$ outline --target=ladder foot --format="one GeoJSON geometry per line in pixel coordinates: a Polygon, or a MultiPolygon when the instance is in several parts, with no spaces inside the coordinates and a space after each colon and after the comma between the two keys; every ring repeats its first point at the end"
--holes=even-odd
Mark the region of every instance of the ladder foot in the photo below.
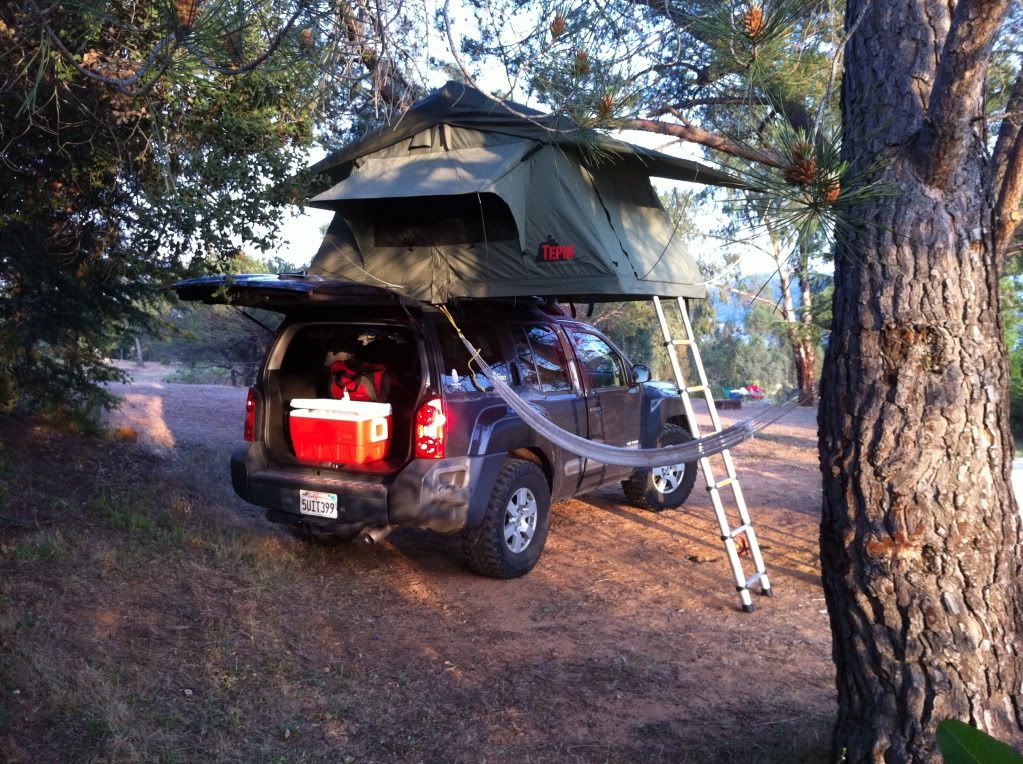
{"type": "Polygon", "coordinates": [[[761,592],[762,595],[766,597],[774,597],[774,592],[773,588],[764,588],[761,592]]]}
{"type": "Polygon", "coordinates": [[[755,610],[755,606],[752,604],[742,604],[742,611],[745,613],[753,613],[755,610]]]}

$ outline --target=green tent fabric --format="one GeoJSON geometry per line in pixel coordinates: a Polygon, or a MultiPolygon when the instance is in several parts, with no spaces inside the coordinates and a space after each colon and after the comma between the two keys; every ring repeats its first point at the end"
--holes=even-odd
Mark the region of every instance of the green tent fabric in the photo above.
{"type": "Polygon", "coordinates": [[[740,185],[735,179],[712,168],[637,147],[575,126],[564,117],[549,116],[514,104],[506,106],[465,85],[449,83],[411,108],[394,126],[377,131],[315,165],[311,171],[327,175],[335,184],[309,201],[311,205],[334,210],[336,214],[309,272],[385,287],[425,302],[441,303],[456,299],[539,296],[579,302],[645,298],[653,295],[701,298],[706,294],[698,268],[685,249],[649,182],[652,175],[730,186],[740,185]]]}

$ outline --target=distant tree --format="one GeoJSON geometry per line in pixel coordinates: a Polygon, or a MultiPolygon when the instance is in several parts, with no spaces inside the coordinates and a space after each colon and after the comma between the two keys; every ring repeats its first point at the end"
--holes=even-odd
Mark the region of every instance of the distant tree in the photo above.
{"type": "Polygon", "coordinates": [[[823,259],[820,254],[828,244],[813,230],[796,231],[779,223],[773,202],[756,194],[746,194],[754,198],[741,198],[726,205],[730,220],[718,236],[728,245],[740,248],[754,248],[768,255],[774,263],[774,271],[769,277],[778,281],[777,295],[770,289],[765,297],[764,285],[751,285],[745,290],[735,290],[738,295],[758,304],[770,306],[782,328],[795,370],[796,384],[802,405],[814,406],[817,400],[816,375],[818,356],[823,330],[817,318],[822,311],[820,291],[813,289],[818,280],[813,269],[814,263],[823,259]]]}
{"type": "MultiPolygon", "coordinates": [[[[281,318],[280,314],[252,308],[244,309],[229,306],[186,303],[170,298],[159,305],[151,324],[146,344],[150,356],[163,362],[184,365],[184,376],[208,380],[224,380],[233,385],[251,384],[281,318]]],[[[292,264],[278,257],[262,258],[240,255],[228,263],[223,271],[233,273],[277,273],[295,270],[292,264]]]]}
{"type": "Polygon", "coordinates": [[[1018,255],[1007,260],[1000,283],[1005,342],[1008,350],[1010,374],[1009,405],[1012,434],[1015,442],[1023,441],[1023,261],[1018,255]]]}
{"type": "MultiPolygon", "coordinates": [[[[774,393],[790,385],[793,378],[791,357],[783,350],[784,338],[769,330],[749,332],[730,324],[721,324],[709,335],[702,338],[701,351],[708,378],[715,387],[715,394],[727,396],[730,390],[752,384],[757,384],[769,393],[774,393]]],[[[755,309],[754,314],[761,312],[755,309]]]]}

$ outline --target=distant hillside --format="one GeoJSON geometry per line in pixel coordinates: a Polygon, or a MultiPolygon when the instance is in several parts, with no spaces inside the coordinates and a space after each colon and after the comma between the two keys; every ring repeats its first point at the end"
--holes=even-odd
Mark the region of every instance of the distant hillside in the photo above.
{"type": "MultiPolygon", "coordinates": [[[[754,299],[750,296],[728,292],[719,288],[710,288],[710,301],[714,309],[717,324],[725,323],[740,326],[745,325],[754,299]]],[[[758,294],[766,299],[777,300],[780,293],[780,285],[777,273],[755,273],[744,277],[745,284],[739,288],[751,295],[758,294]]],[[[800,302],[798,284],[793,283],[791,289],[793,301],[798,306],[800,302]]]]}

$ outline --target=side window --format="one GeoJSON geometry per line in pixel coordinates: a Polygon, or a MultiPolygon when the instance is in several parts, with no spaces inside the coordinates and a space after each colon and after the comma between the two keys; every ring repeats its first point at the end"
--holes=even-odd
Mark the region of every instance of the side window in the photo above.
{"type": "MultiPolygon", "coordinates": [[[[445,321],[438,324],[437,332],[441,351],[443,386],[449,392],[468,392],[489,391],[493,389],[492,383],[483,373],[477,362],[472,359],[468,351],[449,323],[445,321]]],[[[461,327],[466,337],[477,349],[484,360],[494,371],[502,381],[509,382],[508,365],[502,359],[497,340],[492,329],[481,326],[465,325],[461,327]]]]}
{"type": "Polygon", "coordinates": [[[621,357],[601,338],[591,333],[577,330],[569,330],[569,335],[578,358],[594,389],[626,386],[628,382],[621,357]]]}
{"type": "Polygon", "coordinates": [[[566,359],[558,335],[551,327],[539,325],[527,325],[514,335],[517,360],[522,373],[523,384],[545,392],[569,392],[573,390],[568,371],[566,359]]]}

